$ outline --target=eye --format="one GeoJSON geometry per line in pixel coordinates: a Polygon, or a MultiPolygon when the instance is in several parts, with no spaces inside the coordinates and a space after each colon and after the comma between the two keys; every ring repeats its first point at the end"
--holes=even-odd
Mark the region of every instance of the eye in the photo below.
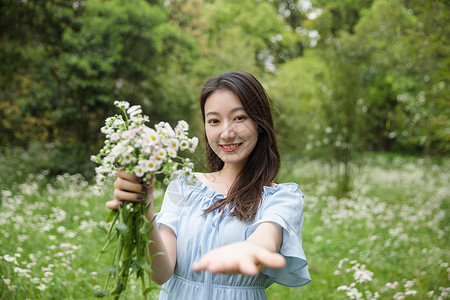
{"type": "Polygon", "coordinates": [[[217,119],[210,119],[206,122],[209,124],[214,124],[212,125],[217,124],[219,123],[219,120],[217,119]]]}
{"type": "Polygon", "coordinates": [[[235,117],[235,120],[240,121],[242,121],[246,119],[247,117],[243,115],[242,115],[235,117]]]}

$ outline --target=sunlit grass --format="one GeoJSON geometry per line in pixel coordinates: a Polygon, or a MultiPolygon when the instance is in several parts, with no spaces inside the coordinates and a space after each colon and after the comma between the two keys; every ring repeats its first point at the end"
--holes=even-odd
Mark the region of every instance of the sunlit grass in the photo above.
{"type": "MultiPolygon", "coordinates": [[[[439,164],[423,159],[384,155],[375,155],[368,158],[361,176],[356,179],[354,190],[345,197],[339,199],[331,194],[336,185],[329,170],[318,162],[296,161],[293,169],[280,175],[279,181],[296,181],[305,195],[305,221],[303,235],[303,245],[307,255],[312,282],[302,288],[286,288],[275,284],[267,290],[269,299],[358,299],[447,299],[450,293],[449,204],[449,187],[448,160],[442,159],[439,164]]],[[[109,264],[108,254],[103,255],[97,263],[95,259],[105,240],[105,234],[96,226],[104,221],[108,212],[103,205],[111,196],[111,190],[99,194],[81,175],[62,175],[52,179],[46,172],[26,175],[26,165],[18,171],[17,164],[9,163],[0,176],[0,299],[93,299],[93,292],[103,284],[106,274],[100,271],[109,264]]],[[[125,294],[127,299],[141,299],[139,284],[132,284],[125,294]]],[[[158,200],[160,206],[162,191],[158,191],[158,200]]],[[[158,296],[154,291],[153,298],[158,296]]]]}
{"type": "Polygon", "coordinates": [[[324,167],[316,162],[299,164],[296,178],[305,193],[305,220],[303,240],[313,282],[304,287],[293,289],[276,286],[271,287],[268,292],[269,299],[422,299],[445,299],[450,297],[449,200],[450,193],[448,167],[448,159],[436,164],[428,160],[386,155],[376,155],[367,158],[360,177],[356,178],[354,190],[347,197],[338,199],[328,193],[336,185],[329,177],[324,177],[324,167]]]}

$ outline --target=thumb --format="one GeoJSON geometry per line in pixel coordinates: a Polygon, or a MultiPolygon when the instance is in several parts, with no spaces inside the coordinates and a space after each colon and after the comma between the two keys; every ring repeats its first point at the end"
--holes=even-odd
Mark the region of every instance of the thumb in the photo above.
{"type": "Polygon", "coordinates": [[[119,201],[115,199],[107,202],[106,203],[106,208],[111,209],[118,209],[119,204],[121,206],[123,205],[122,202],[119,201]]]}

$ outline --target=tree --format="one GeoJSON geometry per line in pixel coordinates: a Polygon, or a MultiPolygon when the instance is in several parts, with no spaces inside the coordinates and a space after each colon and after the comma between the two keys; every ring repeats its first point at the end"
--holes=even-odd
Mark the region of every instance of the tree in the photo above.
{"type": "Polygon", "coordinates": [[[92,0],[81,6],[85,2],[60,1],[56,4],[46,1],[24,2],[15,1],[3,8],[8,17],[2,20],[1,26],[8,29],[0,41],[3,46],[0,59],[4,63],[10,62],[13,66],[5,66],[8,76],[1,80],[2,101],[0,107],[4,119],[1,126],[8,131],[5,143],[17,143],[22,141],[25,146],[32,138],[42,141],[56,141],[73,149],[80,144],[82,158],[88,160],[88,154],[93,153],[99,142],[99,130],[106,116],[112,113],[112,102],[117,99],[124,99],[136,104],[142,104],[154,122],[161,120],[174,121],[180,118],[189,118],[194,95],[190,82],[188,71],[196,58],[196,46],[194,40],[169,23],[166,8],[161,5],[152,5],[143,0],[123,1],[119,0],[103,1],[92,0]],[[34,135],[36,129],[42,129],[42,135],[34,135]],[[20,33],[25,31],[25,39],[20,33]]]}

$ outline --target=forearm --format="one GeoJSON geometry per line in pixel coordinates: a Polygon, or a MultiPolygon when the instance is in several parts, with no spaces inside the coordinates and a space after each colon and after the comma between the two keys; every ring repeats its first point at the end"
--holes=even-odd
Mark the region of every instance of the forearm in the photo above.
{"type": "Polygon", "coordinates": [[[252,235],[247,238],[246,242],[259,246],[271,252],[277,252],[281,249],[282,239],[283,230],[281,226],[277,224],[267,222],[269,223],[263,223],[259,225],[252,235]]]}
{"type": "Polygon", "coordinates": [[[151,242],[148,247],[151,256],[152,280],[156,283],[161,285],[167,281],[172,276],[176,261],[176,237],[170,228],[163,226],[162,228],[158,228],[157,224],[154,218],[154,214],[153,207],[150,207],[149,211],[146,216],[150,222],[149,225],[153,227],[150,238],[151,242]]]}

